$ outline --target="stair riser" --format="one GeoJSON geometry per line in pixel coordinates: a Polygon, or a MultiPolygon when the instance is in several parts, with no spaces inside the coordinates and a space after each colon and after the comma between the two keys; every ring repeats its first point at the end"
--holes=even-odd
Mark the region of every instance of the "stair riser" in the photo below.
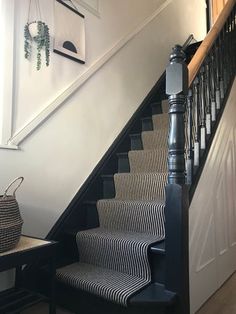
{"type": "Polygon", "coordinates": [[[100,237],[95,236],[85,231],[84,231],[78,233],[76,238],[79,251],[80,262],[88,264],[92,264],[96,262],[96,266],[111,269],[114,271],[123,273],[128,274],[131,276],[135,276],[141,274],[147,277],[149,276],[149,271],[146,267],[145,255],[147,251],[148,243],[144,241],[134,242],[133,240],[129,241],[121,241],[120,239],[108,238],[104,236],[100,237]],[[131,269],[130,264],[133,264],[131,269]]]}
{"type": "Polygon", "coordinates": [[[115,196],[115,186],[113,177],[110,178],[106,177],[101,178],[103,179],[103,198],[106,199],[114,198],[115,196]]]}
{"type": "Polygon", "coordinates": [[[153,121],[153,129],[156,130],[163,129],[167,129],[168,127],[169,122],[169,118],[168,114],[160,114],[162,115],[158,114],[160,115],[153,115],[152,119],[153,121]]]}
{"type": "Polygon", "coordinates": [[[150,150],[163,148],[161,149],[167,149],[167,146],[168,134],[167,130],[162,131],[161,129],[161,131],[157,131],[153,132],[152,131],[146,132],[142,132],[142,136],[141,134],[142,140],[142,145],[144,150],[150,150]]]}
{"type": "Polygon", "coordinates": [[[117,155],[118,159],[118,172],[121,173],[126,173],[130,172],[130,166],[129,162],[128,153],[120,155],[119,154],[117,155]]]}
{"type": "Polygon", "coordinates": [[[168,99],[164,99],[163,101],[162,99],[162,113],[168,113],[169,109],[169,104],[168,99]]]}
{"type": "Polygon", "coordinates": [[[93,295],[70,287],[62,283],[57,283],[56,287],[57,295],[57,303],[62,306],[74,313],[99,314],[160,314],[165,314],[165,309],[161,307],[142,307],[142,306],[126,308],[104,300],[100,298],[100,299],[93,295]]]}
{"type": "Polygon", "coordinates": [[[157,101],[159,102],[153,102],[151,105],[152,111],[152,115],[159,114],[163,113],[162,112],[162,110],[161,101],[157,101]]]}
{"type": "Polygon", "coordinates": [[[99,220],[98,213],[97,209],[96,202],[93,204],[85,204],[86,208],[86,213],[87,227],[88,229],[93,228],[95,228],[99,226],[99,220]]]}
{"type": "Polygon", "coordinates": [[[153,130],[153,121],[151,117],[146,117],[148,118],[141,119],[142,127],[142,131],[149,131],[153,130]]]}
{"type": "Polygon", "coordinates": [[[134,134],[136,135],[131,134],[130,137],[130,142],[131,150],[142,150],[143,148],[142,140],[141,138],[141,134],[134,134]]]}
{"type": "Polygon", "coordinates": [[[100,220],[100,227],[110,230],[120,230],[132,232],[138,232],[152,234],[164,238],[165,234],[164,225],[164,206],[158,206],[154,203],[152,204],[148,203],[136,202],[128,201],[127,203],[121,202],[114,202],[106,200],[100,201],[97,204],[100,220]],[[107,219],[108,215],[110,219],[107,219]]]}
{"type": "Polygon", "coordinates": [[[159,150],[153,151],[149,150],[147,151],[141,151],[129,152],[129,156],[130,172],[133,173],[144,173],[167,172],[167,158],[168,154],[167,150],[159,150]]]}
{"type": "Polygon", "coordinates": [[[158,255],[152,252],[150,252],[150,262],[152,273],[152,280],[153,282],[157,282],[163,284],[165,284],[165,276],[166,268],[165,259],[165,255],[158,255]]]}
{"type": "Polygon", "coordinates": [[[117,199],[130,200],[134,199],[141,200],[153,200],[164,199],[165,195],[165,191],[164,191],[167,179],[167,175],[153,175],[155,174],[140,176],[133,176],[125,175],[119,174],[121,175],[115,175],[114,179],[115,181],[115,185],[116,197],[117,199]]]}

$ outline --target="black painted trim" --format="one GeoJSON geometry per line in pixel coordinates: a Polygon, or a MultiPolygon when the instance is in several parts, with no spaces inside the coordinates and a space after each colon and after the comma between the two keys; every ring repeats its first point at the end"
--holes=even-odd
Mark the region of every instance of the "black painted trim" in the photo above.
{"type": "Polygon", "coordinates": [[[85,18],[85,16],[78,11],[73,8],[67,4],[62,0],[56,0],[57,2],[63,5],[72,11],[76,14],[83,18],[85,18]]]}
{"type": "Polygon", "coordinates": [[[72,60],[82,64],[86,64],[84,63],[86,62],[81,60],[66,54],[67,53],[64,53],[56,49],[55,49],[52,51],[60,55],[72,60]]]}
{"type": "Polygon", "coordinates": [[[100,161],[89,176],[63,213],[48,234],[46,239],[55,239],[58,237],[63,225],[64,225],[69,217],[78,207],[83,201],[85,194],[88,190],[89,186],[96,180],[100,173],[106,162],[112,155],[118,147],[122,141],[129,133],[136,120],[137,120],[142,113],[145,107],[155,98],[161,87],[165,82],[165,71],[160,78],[143,101],[142,103],[130,119],[124,128],[104,155],[100,161]]]}

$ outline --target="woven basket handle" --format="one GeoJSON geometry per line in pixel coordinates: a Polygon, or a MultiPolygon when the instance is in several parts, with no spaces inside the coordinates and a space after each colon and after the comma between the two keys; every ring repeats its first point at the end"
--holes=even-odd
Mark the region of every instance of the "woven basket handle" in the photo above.
{"type": "Polygon", "coordinates": [[[16,192],[18,188],[19,188],[22,183],[24,179],[24,177],[18,177],[12,181],[7,187],[3,195],[3,199],[4,198],[7,196],[7,193],[10,188],[16,181],[20,180],[20,181],[13,192],[13,196],[15,197],[16,192]]]}

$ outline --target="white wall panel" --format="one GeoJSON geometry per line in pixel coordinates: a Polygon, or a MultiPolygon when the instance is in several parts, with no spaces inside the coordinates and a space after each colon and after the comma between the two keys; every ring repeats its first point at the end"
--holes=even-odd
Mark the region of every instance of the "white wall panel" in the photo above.
{"type": "Polygon", "coordinates": [[[224,282],[236,269],[236,176],[235,168],[236,162],[236,118],[236,82],[235,82],[213,142],[201,177],[192,201],[190,208],[190,275],[191,303],[192,312],[193,314],[224,282]]]}

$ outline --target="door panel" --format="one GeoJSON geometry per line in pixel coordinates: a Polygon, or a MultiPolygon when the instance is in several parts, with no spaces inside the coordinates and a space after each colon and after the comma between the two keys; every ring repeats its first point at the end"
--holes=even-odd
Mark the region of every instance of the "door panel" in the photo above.
{"type": "Polygon", "coordinates": [[[191,313],[195,313],[200,307],[227,279],[236,269],[236,118],[236,108],[235,104],[236,94],[236,81],[235,81],[228,101],[219,125],[202,174],[193,198],[190,208],[190,220],[189,224],[190,234],[190,284],[191,306],[191,313]]]}

